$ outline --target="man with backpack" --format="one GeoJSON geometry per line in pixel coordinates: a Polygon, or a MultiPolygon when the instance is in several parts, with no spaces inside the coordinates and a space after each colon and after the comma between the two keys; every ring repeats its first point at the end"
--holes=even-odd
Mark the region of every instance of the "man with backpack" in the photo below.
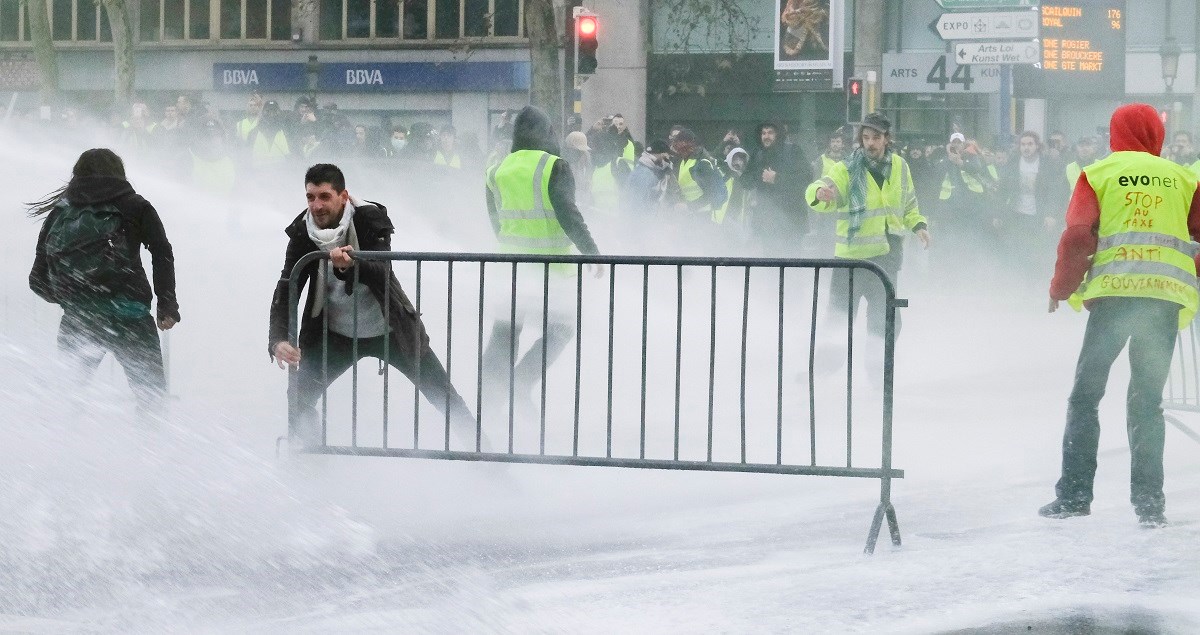
{"type": "Polygon", "coordinates": [[[181,320],[176,299],[173,250],[158,214],[151,204],[135,192],[126,179],[123,161],[109,149],[93,149],[83,152],[74,166],[70,183],[31,207],[30,216],[44,218],[29,279],[30,288],[40,297],[63,308],[58,337],[58,347],[80,374],[79,382],[86,381],[109,350],[122,365],[135,396],[139,416],[143,421],[164,415],[166,382],[160,344],[155,328],[166,331],[181,320]],[[146,245],[152,257],[153,290],[140,261],[140,246],[146,245]],[[150,317],[151,296],[157,296],[157,317],[150,317]]]}

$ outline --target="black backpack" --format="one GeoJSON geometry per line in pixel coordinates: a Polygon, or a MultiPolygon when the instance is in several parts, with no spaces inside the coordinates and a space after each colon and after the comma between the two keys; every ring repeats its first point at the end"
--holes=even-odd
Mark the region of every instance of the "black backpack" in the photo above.
{"type": "Polygon", "coordinates": [[[111,203],[75,206],[63,201],[55,207],[53,221],[46,234],[45,245],[47,264],[47,281],[51,292],[56,299],[113,299],[133,270],[132,258],[124,229],[124,219],[119,209],[111,203]]]}

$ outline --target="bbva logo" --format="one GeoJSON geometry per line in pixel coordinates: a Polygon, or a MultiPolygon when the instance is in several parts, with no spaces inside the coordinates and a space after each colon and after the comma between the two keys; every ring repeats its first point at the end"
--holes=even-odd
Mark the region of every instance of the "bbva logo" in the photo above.
{"type": "Polygon", "coordinates": [[[384,83],[382,76],[381,71],[377,69],[373,70],[361,69],[347,69],[345,83],[348,85],[383,85],[384,83]]]}
{"type": "Polygon", "coordinates": [[[224,70],[222,73],[222,79],[223,85],[259,85],[259,80],[255,70],[224,70]]]}

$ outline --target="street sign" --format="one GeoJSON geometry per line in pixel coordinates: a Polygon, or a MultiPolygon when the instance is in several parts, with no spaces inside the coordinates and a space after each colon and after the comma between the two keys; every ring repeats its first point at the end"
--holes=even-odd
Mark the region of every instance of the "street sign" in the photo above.
{"type": "Polygon", "coordinates": [[[1000,68],[995,65],[957,65],[946,53],[928,52],[883,53],[882,79],[884,92],[889,94],[908,93],[923,94],[974,93],[997,93],[1000,86],[1000,68]]]}
{"type": "Polygon", "coordinates": [[[1040,15],[1036,8],[1024,11],[949,13],[941,15],[931,26],[943,40],[982,39],[1030,39],[1039,37],[1040,15]]]}
{"type": "Polygon", "coordinates": [[[1041,62],[1042,54],[1040,42],[1036,40],[1018,42],[1008,41],[984,41],[957,43],[954,46],[954,61],[959,64],[1036,64],[1041,62]]]}
{"type": "Polygon", "coordinates": [[[938,4],[945,9],[953,10],[974,9],[1005,8],[1036,7],[1040,4],[1039,0],[937,0],[938,4]]]}

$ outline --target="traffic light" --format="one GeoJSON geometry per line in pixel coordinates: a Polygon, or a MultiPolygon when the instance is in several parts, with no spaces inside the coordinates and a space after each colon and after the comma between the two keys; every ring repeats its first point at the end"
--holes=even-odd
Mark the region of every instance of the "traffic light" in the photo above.
{"type": "Polygon", "coordinates": [[[846,121],[853,124],[861,122],[864,115],[865,105],[865,81],[861,78],[851,78],[847,80],[845,96],[846,102],[846,121]]]}
{"type": "Polygon", "coordinates": [[[597,66],[598,33],[599,27],[598,16],[585,10],[581,10],[575,17],[576,53],[576,74],[590,75],[595,73],[597,66]]]}

